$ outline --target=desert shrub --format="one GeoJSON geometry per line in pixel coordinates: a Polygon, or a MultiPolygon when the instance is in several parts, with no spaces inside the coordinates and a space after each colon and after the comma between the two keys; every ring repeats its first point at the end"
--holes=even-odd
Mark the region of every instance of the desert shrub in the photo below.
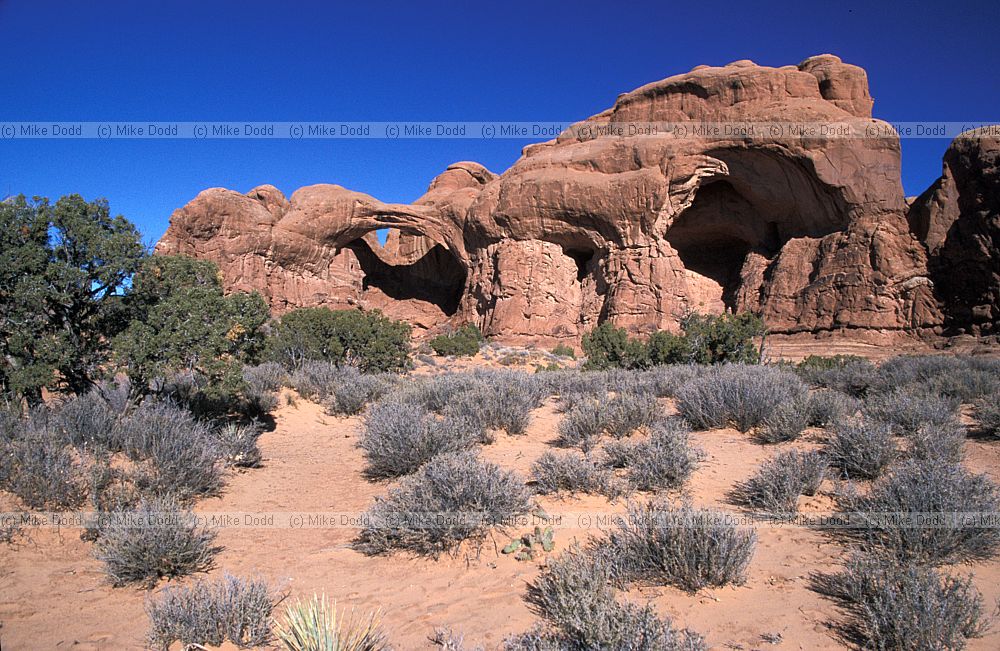
{"type": "Polygon", "coordinates": [[[216,532],[199,526],[191,512],[183,510],[177,501],[170,497],[145,498],[135,510],[113,514],[109,522],[104,526],[95,546],[95,556],[104,563],[106,572],[113,585],[120,586],[132,583],[140,583],[151,587],[160,577],[176,577],[210,569],[215,555],[222,549],[213,545],[216,532]]]}
{"type": "Polygon", "coordinates": [[[397,391],[394,397],[402,401],[415,402],[434,412],[441,413],[445,411],[457,395],[472,388],[475,384],[474,376],[466,373],[446,373],[428,378],[421,378],[412,382],[408,382],[401,390],[397,391]]]}
{"type": "Polygon", "coordinates": [[[645,391],[659,397],[674,397],[677,390],[700,375],[704,367],[689,365],[664,365],[654,367],[641,372],[641,384],[645,387],[645,391]]]}
{"type": "Polygon", "coordinates": [[[746,480],[736,485],[731,496],[736,503],[756,511],[779,517],[790,517],[796,513],[799,495],[814,495],[824,477],[829,461],[822,453],[790,451],[778,455],[762,464],[756,473],[746,480]]]}
{"type": "Polygon", "coordinates": [[[870,491],[862,496],[849,491],[840,497],[840,507],[851,514],[858,526],[838,530],[869,548],[886,551],[899,559],[935,564],[986,560],[994,556],[1000,548],[1000,531],[987,523],[991,516],[995,519],[1000,511],[1000,495],[996,486],[983,475],[973,475],[958,465],[932,460],[928,461],[909,461],[899,465],[887,476],[873,484],[870,491]]]}
{"type": "Polygon", "coordinates": [[[195,419],[188,411],[168,402],[146,401],[121,423],[122,450],[134,461],[145,462],[136,476],[136,482],[142,491],[154,494],[171,494],[182,499],[218,493],[222,485],[222,472],[218,462],[222,453],[217,441],[207,426],[195,419]]]}
{"type": "Polygon", "coordinates": [[[900,563],[898,559],[865,555],[854,555],[846,562],[843,573],[813,577],[813,588],[838,602],[849,618],[838,626],[840,634],[848,642],[864,648],[882,651],[937,649],[963,649],[967,639],[982,636],[990,626],[984,613],[981,596],[973,585],[971,577],[962,578],[944,575],[932,568],[910,563],[900,563]]]}
{"type": "Polygon", "coordinates": [[[660,409],[655,397],[648,394],[619,392],[605,403],[603,417],[605,430],[616,439],[620,439],[630,435],[641,427],[647,427],[655,421],[659,414],[660,409]]]}
{"type": "Polygon", "coordinates": [[[569,447],[578,447],[585,452],[592,450],[597,444],[598,440],[604,431],[606,422],[606,402],[598,400],[591,399],[576,403],[565,415],[558,427],[558,440],[561,445],[569,447]]]}
{"type": "Polygon", "coordinates": [[[749,313],[709,315],[691,314],[681,320],[682,335],[661,331],[654,332],[645,341],[629,338],[624,328],[616,328],[607,321],[583,336],[582,346],[587,356],[586,369],[604,369],[613,368],[638,369],[667,364],[759,364],[761,351],[756,340],[766,333],[762,319],[749,313]]]}
{"type": "Polygon", "coordinates": [[[587,358],[583,368],[590,370],[599,370],[611,368],[640,368],[647,365],[647,349],[643,342],[629,338],[627,332],[624,328],[616,328],[609,321],[605,321],[589,332],[584,334],[582,340],[582,348],[587,358]]]}
{"type": "Polygon", "coordinates": [[[297,309],[284,314],[273,328],[273,335],[267,340],[270,357],[290,368],[299,368],[306,360],[325,361],[339,366],[344,364],[355,366],[364,372],[394,372],[406,369],[410,363],[409,355],[411,327],[402,321],[394,321],[382,315],[378,310],[368,311],[350,309],[333,310],[323,307],[297,309]]]}
{"type": "Polygon", "coordinates": [[[762,443],[772,444],[794,440],[802,433],[809,424],[811,414],[810,397],[807,393],[802,393],[779,405],[770,413],[764,416],[763,422],[755,433],[755,438],[762,443]]]}
{"type": "Polygon", "coordinates": [[[1000,366],[993,360],[947,355],[898,357],[884,362],[879,369],[877,381],[872,392],[887,393],[898,391],[908,391],[914,394],[943,396],[957,403],[972,403],[981,398],[1000,390],[1000,366]]]}
{"type": "Polygon", "coordinates": [[[435,353],[441,356],[473,356],[478,353],[485,340],[479,328],[473,324],[464,324],[453,332],[434,337],[428,343],[435,353]]]}
{"type": "Polygon", "coordinates": [[[692,447],[689,436],[690,428],[686,423],[677,419],[659,420],[652,428],[647,440],[636,442],[612,442],[605,447],[606,464],[612,467],[627,467],[626,476],[631,486],[639,490],[653,491],[680,488],[693,472],[701,458],[700,451],[692,447]]]}
{"type": "Polygon", "coordinates": [[[756,340],[766,334],[766,329],[761,318],[747,312],[733,314],[729,313],[717,315],[690,314],[681,320],[681,328],[683,332],[684,347],[689,355],[688,359],[668,361],[704,364],[756,364],[760,362],[761,350],[756,340]]]}
{"type": "Polygon", "coordinates": [[[373,478],[392,478],[413,473],[437,455],[469,448],[478,442],[482,431],[466,425],[455,417],[436,418],[419,405],[389,400],[374,404],[366,416],[359,444],[367,461],[366,474],[373,478]]]}
{"type": "Polygon", "coordinates": [[[877,367],[866,359],[851,355],[837,355],[832,357],[810,356],[796,366],[796,373],[812,386],[826,388],[838,391],[853,397],[863,397],[871,386],[877,382],[877,367]]]}
{"type": "Polygon", "coordinates": [[[708,429],[722,427],[731,424],[741,431],[747,431],[759,425],[780,406],[804,395],[807,387],[793,374],[776,368],[734,365],[712,368],[677,391],[678,409],[683,417],[697,429],[708,429]]]}
{"type": "Polygon", "coordinates": [[[552,354],[560,357],[564,357],[568,358],[575,359],[575,351],[573,347],[565,344],[557,344],[551,351],[552,354]]]}
{"type": "Polygon", "coordinates": [[[76,447],[100,452],[116,450],[119,444],[118,437],[119,422],[123,415],[123,410],[119,411],[112,407],[99,389],[95,388],[86,393],[67,400],[51,408],[50,425],[61,432],[66,442],[76,447]]]}
{"type": "Polygon", "coordinates": [[[243,367],[242,375],[244,383],[243,394],[248,404],[250,412],[259,415],[270,413],[278,406],[278,393],[282,387],[289,383],[289,376],[285,368],[276,362],[266,362],[259,365],[243,367]]]}
{"type": "Polygon", "coordinates": [[[86,493],[84,469],[72,448],[68,446],[63,435],[52,426],[49,414],[43,410],[37,410],[15,427],[13,440],[0,443],[0,487],[18,496],[29,509],[51,508],[58,509],[76,507],[83,503],[86,493]]]}
{"type": "Polygon", "coordinates": [[[220,581],[200,580],[187,587],[167,586],[154,598],[146,599],[145,609],[150,621],[150,628],[147,639],[151,647],[167,649],[176,641],[184,645],[218,646],[228,641],[241,648],[263,646],[272,641],[271,614],[277,598],[263,579],[235,577],[227,573],[220,581]]]}
{"type": "Polygon", "coordinates": [[[365,515],[367,524],[359,536],[359,548],[370,554],[386,553],[393,549],[404,549],[418,554],[436,555],[452,548],[463,540],[480,538],[492,523],[502,524],[514,516],[527,513],[531,506],[530,494],[518,476],[493,464],[481,461],[474,452],[467,451],[436,456],[414,474],[405,478],[383,498],[378,498],[365,515]],[[434,518],[439,514],[450,514],[446,519],[434,518]]]}
{"type": "Polygon", "coordinates": [[[862,411],[869,420],[888,424],[896,434],[903,435],[916,432],[923,425],[944,425],[956,422],[960,403],[954,399],[928,393],[911,387],[907,387],[869,396],[865,399],[862,411]]]}
{"type": "Polygon", "coordinates": [[[289,379],[290,386],[304,398],[316,401],[322,401],[328,397],[330,388],[340,381],[344,374],[341,368],[329,362],[323,361],[306,360],[290,374],[289,379]]]}
{"type": "Polygon", "coordinates": [[[595,554],[609,563],[617,581],[624,583],[637,581],[666,583],[692,592],[707,586],[718,586],[741,583],[756,547],[756,533],[751,529],[742,529],[731,523],[732,517],[722,512],[694,508],[686,504],[676,505],[666,501],[651,501],[644,504],[630,504],[627,517],[619,520],[618,529],[610,532],[607,541],[595,550],[595,554]]]}
{"type": "Polygon", "coordinates": [[[674,629],[669,621],[660,619],[650,606],[642,607],[618,601],[610,585],[612,574],[609,567],[601,560],[574,549],[549,562],[544,570],[529,587],[527,600],[534,611],[546,622],[547,626],[506,640],[504,648],[508,651],[596,649],[610,649],[636,651],[702,651],[707,648],[702,638],[691,631],[674,629]]]}
{"type": "Polygon", "coordinates": [[[261,465],[262,455],[257,445],[261,430],[257,423],[247,424],[232,422],[227,422],[213,431],[222,458],[228,466],[243,468],[255,468],[261,465]]]}
{"type": "Polygon", "coordinates": [[[535,491],[541,494],[551,494],[563,491],[575,493],[604,494],[614,498],[618,495],[619,489],[611,473],[600,469],[586,456],[573,452],[558,454],[546,451],[531,467],[530,474],[535,483],[535,491]]]}
{"type": "Polygon", "coordinates": [[[992,393],[978,400],[975,404],[975,414],[981,428],[986,433],[996,438],[1000,438],[1000,393],[992,393]]]}
{"type": "Polygon", "coordinates": [[[808,413],[808,425],[819,427],[826,427],[843,422],[855,415],[860,407],[860,402],[855,398],[836,390],[822,389],[810,394],[807,405],[808,413]]]}
{"type": "Polygon", "coordinates": [[[956,463],[962,460],[966,433],[965,428],[957,422],[941,424],[930,424],[922,426],[908,437],[911,443],[910,453],[913,458],[921,460],[938,460],[944,462],[956,463]]]}
{"type": "Polygon", "coordinates": [[[847,421],[836,426],[827,446],[827,453],[833,466],[839,469],[841,476],[853,479],[874,479],[880,476],[898,455],[898,450],[889,426],[883,423],[876,423],[863,420],[847,421]]]}
{"type": "Polygon", "coordinates": [[[483,429],[501,429],[512,435],[523,434],[529,424],[531,411],[538,407],[544,396],[543,385],[530,375],[513,371],[495,371],[474,373],[472,387],[455,395],[451,403],[445,410],[445,414],[478,424],[483,429]]]}
{"type": "Polygon", "coordinates": [[[391,390],[394,383],[394,376],[387,374],[378,374],[364,375],[352,369],[345,368],[343,372],[335,383],[328,387],[328,398],[325,403],[327,412],[331,414],[353,415],[360,413],[369,403],[379,399],[391,390]]]}
{"type": "Polygon", "coordinates": [[[254,391],[274,393],[279,391],[289,383],[289,374],[285,367],[276,362],[271,361],[252,366],[244,366],[242,373],[244,381],[254,391]]]}
{"type": "Polygon", "coordinates": [[[390,648],[377,611],[364,616],[356,617],[353,609],[349,616],[345,611],[339,611],[335,602],[328,603],[324,594],[304,602],[299,601],[287,607],[283,621],[277,628],[277,637],[287,651],[386,651],[390,648]]]}

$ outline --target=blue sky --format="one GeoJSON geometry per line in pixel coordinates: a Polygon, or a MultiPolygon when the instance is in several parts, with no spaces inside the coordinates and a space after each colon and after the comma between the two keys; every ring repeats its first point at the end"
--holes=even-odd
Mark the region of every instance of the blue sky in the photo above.
{"type": "MultiPolygon", "coordinates": [[[[610,3],[501,2],[488,7],[466,2],[411,3],[252,2],[0,0],[0,57],[4,88],[0,96],[0,122],[44,120],[110,121],[577,120],[609,107],[619,93],[702,64],[720,65],[744,57],[766,65],[794,64],[813,54],[832,52],[867,69],[877,116],[885,120],[1000,121],[1000,49],[996,41],[1000,2],[914,2],[898,8],[865,2],[712,3],[712,7],[661,1],[616,8],[610,3]]],[[[151,243],[165,231],[170,213],[207,187],[222,186],[242,191],[270,182],[288,194],[304,184],[334,182],[388,201],[410,202],[423,193],[430,179],[455,160],[475,160],[500,173],[515,161],[527,140],[462,140],[336,140],[140,141],[0,140],[0,194],[106,196],[113,210],[135,221],[151,243]]],[[[903,140],[904,189],[916,195],[938,177],[946,140],[903,140]]]]}

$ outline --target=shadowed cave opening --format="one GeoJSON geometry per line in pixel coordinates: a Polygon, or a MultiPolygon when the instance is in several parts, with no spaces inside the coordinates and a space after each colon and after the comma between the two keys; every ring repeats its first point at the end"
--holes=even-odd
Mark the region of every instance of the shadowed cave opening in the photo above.
{"type": "Polygon", "coordinates": [[[779,251],[784,242],[778,223],[770,220],[728,182],[720,180],[706,184],[699,189],[692,205],[680,215],[667,232],[666,239],[677,252],[685,268],[701,277],[708,302],[720,301],[725,308],[735,310],[742,272],[748,254],[753,251],[770,258],[779,251]]]}
{"type": "Polygon", "coordinates": [[[595,254],[594,250],[575,248],[564,248],[563,253],[575,261],[577,269],[577,281],[581,283],[590,271],[590,264],[595,254]]]}
{"type": "Polygon", "coordinates": [[[377,254],[368,238],[359,238],[346,245],[357,258],[363,274],[362,290],[376,289],[394,300],[419,300],[435,305],[447,316],[451,316],[457,311],[465,285],[466,271],[454,254],[437,242],[421,253],[421,247],[405,250],[393,233],[387,237],[379,233],[375,241],[379,250],[377,254]]]}

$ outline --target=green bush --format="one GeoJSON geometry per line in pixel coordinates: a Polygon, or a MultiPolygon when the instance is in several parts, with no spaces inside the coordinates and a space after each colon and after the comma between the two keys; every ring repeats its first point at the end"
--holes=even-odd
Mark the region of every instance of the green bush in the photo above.
{"type": "Polygon", "coordinates": [[[429,344],[436,354],[442,356],[473,356],[477,354],[485,340],[479,328],[473,324],[464,324],[455,331],[450,333],[437,336],[430,340],[429,344]]]}
{"type": "Polygon", "coordinates": [[[612,368],[639,369],[668,364],[709,364],[732,363],[755,364],[760,362],[761,350],[756,340],[764,336],[766,331],[762,319],[749,313],[714,315],[691,314],[681,320],[682,335],[659,330],[653,333],[645,341],[629,338],[624,328],[616,328],[607,321],[583,336],[583,349],[587,356],[586,369],[597,370],[612,368]]]}
{"type": "Polygon", "coordinates": [[[297,368],[307,361],[325,361],[338,365],[346,364],[355,366],[364,372],[404,371],[410,364],[410,345],[411,327],[406,323],[389,319],[378,311],[344,310],[333,310],[323,307],[296,309],[282,316],[274,326],[272,335],[267,342],[268,351],[271,358],[291,368],[297,368]]]}
{"type": "Polygon", "coordinates": [[[575,350],[571,346],[564,344],[558,344],[551,351],[553,355],[575,359],[575,350]]]}
{"type": "Polygon", "coordinates": [[[238,293],[225,295],[217,266],[212,262],[180,256],[155,256],[146,260],[133,278],[131,290],[126,297],[126,304],[135,316],[127,328],[112,342],[116,358],[121,369],[128,375],[134,394],[144,394],[155,389],[154,379],[188,378],[192,384],[188,397],[174,396],[193,408],[200,405],[225,411],[235,404],[244,387],[243,364],[255,362],[264,340],[262,328],[268,317],[268,308],[261,295],[238,293]]]}

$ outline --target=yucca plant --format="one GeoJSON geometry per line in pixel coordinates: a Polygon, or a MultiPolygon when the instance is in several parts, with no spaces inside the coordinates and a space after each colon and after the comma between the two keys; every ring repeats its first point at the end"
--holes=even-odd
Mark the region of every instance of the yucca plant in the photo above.
{"type": "Polygon", "coordinates": [[[362,617],[356,617],[353,608],[348,616],[346,610],[338,611],[336,602],[328,603],[325,594],[304,602],[300,600],[286,608],[285,622],[277,627],[277,637],[287,651],[382,651],[388,648],[387,639],[381,626],[380,613],[376,611],[362,617]]]}

